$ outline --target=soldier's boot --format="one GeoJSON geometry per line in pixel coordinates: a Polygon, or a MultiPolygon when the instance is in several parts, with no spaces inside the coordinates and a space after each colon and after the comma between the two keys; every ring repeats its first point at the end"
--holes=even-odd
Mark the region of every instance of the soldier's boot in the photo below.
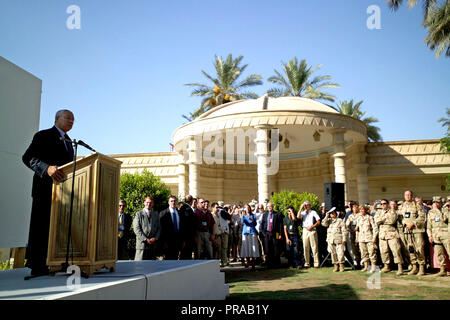
{"type": "Polygon", "coordinates": [[[438,273],[434,276],[437,277],[446,276],[446,272],[445,267],[440,267],[440,269],[439,273],[438,273]]]}
{"type": "Polygon", "coordinates": [[[398,270],[396,274],[397,275],[399,276],[403,274],[403,271],[402,264],[398,264],[398,270]]]}
{"type": "Polygon", "coordinates": [[[339,271],[342,272],[344,272],[344,264],[342,263],[340,263],[339,271]]]}
{"type": "Polygon", "coordinates": [[[376,264],[372,264],[370,272],[373,273],[377,272],[376,271],[376,264]]]}
{"type": "Polygon", "coordinates": [[[338,264],[334,264],[334,267],[333,272],[338,272],[339,271],[338,266],[338,264]]]}
{"type": "Polygon", "coordinates": [[[411,270],[408,274],[409,275],[414,275],[418,273],[417,264],[414,264],[411,270]]]}
{"type": "Polygon", "coordinates": [[[389,264],[384,264],[384,266],[381,271],[383,273],[387,273],[391,271],[389,264]]]}
{"type": "Polygon", "coordinates": [[[416,274],[419,276],[424,276],[425,274],[425,266],[423,265],[419,265],[419,272],[416,274]]]}
{"type": "Polygon", "coordinates": [[[365,272],[368,270],[369,266],[369,262],[364,262],[364,268],[360,271],[365,272]]]}

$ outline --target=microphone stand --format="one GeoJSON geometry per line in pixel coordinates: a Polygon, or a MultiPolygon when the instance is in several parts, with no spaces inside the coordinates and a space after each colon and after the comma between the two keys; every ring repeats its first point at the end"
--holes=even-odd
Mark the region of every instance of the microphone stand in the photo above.
{"type": "MultiPolygon", "coordinates": [[[[64,139],[64,141],[71,142],[74,147],[73,163],[72,180],[71,193],[70,202],[69,221],[67,241],[66,254],[66,260],[62,263],[60,272],[67,273],[69,266],[69,256],[70,246],[72,234],[72,223],[73,209],[74,191],[74,187],[75,179],[77,150],[79,142],[75,139],[72,140],[68,139],[64,139]]],[[[81,271],[81,275],[85,278],[90,277],[83,271],[81,271]]],[[[73,270],[72,274],[76,272],[73,270]]]]}

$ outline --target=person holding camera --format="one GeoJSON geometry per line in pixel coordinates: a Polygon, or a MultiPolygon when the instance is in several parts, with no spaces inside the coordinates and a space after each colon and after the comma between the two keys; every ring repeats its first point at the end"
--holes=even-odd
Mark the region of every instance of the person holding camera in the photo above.
{"type": "Polygon", "coordinates": [[[413,200],[413,194],[410,190],[406,190],[404,194],[405,201],[402,204],[398,212],[406,242],[408,251],[409,251],[412,268],[408,275],[414,275],[423,276],[425,273],[425,245],[424,238],[426,218],[424,211],[420,206],[417,206],[413,200]],[[417,264],[419,265],[419,269],[417,268],[417,264]]]}
{"type": "Polygon", "coordinates": [[[334,266],[333,272],[344,272],[344,267],[345,257],[344,257],[347,235],[347,229],[343,219],[337,217],[336,207],[333,207],[327,212],[325,217],[322,222],[322,226],[327,227],[327,235],[328,251],[331,253],[332,263],[334,266]]]}
{"type": "Polygon", "coordinates": [[[289,206],[287,210],[287,215],[283,221],[285,238],[286,240],[286,249],[287,247],[289,265],[299,269],[301,268],[301,261],[299,251],[299,230],[300,222],[297,218],[295,214],[293,206],[289,206]]]}
{"type": "Polygon", "coordinates": [[[430,242],[433,246],[436,252],[438,259],[440,270],[435,276],[446,276],[446,269],[445,250],[449,256],[450,252],[450,248],[449,219],[449,215],[447,210],[445,213],[441,210],[441,200],[439,196],[433,196],[433,207],[428,213],[427,228],[427,232],[428,238],[430,242]]]}
{"type": "Polygon", "coordinates": [[[319,268],[318,235],[316,229],[321,223],[320,218],[316,211],[311,209],[311,205],[309,201],[305,201],[301,206],[296,217],[302,221],[302,236],[303,248],[305,263],[305,267],[308,268],[310,267],[311,253],[311,249],[313,254],[314,262],[314,268],[319,268]],[[302,211],[303,207],[306,210],[302,211]]]}
{"type": "Polygon", "coordinates": [[[244,208],[244,214],[241,219],[242,225],[243,223],[242,240],[241,257],[245,259],[245,268],[248,268],[250,263],[253,271],[255,270],[256,258],[260,257],[259,245],[257,235],[256,224],[257,226],[256,218],[252,211],[251,207],[247,203],[244,208]]]}

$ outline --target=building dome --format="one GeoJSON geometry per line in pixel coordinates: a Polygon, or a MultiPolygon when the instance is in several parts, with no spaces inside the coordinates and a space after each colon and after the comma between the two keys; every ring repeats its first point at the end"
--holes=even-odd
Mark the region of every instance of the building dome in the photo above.
{"type": "Polygon", "coordinates": [[[211,118],[213,117],[244,113],[250,113],[264,111],[297,111],[316,112],[339,113],[337,110],[320,102],[306,98],[296,97],[288,97],[272,98],[265,96],[258,99],[240,100],[227,103],[216,107],[202,114],[198,119],[211,118]]]}

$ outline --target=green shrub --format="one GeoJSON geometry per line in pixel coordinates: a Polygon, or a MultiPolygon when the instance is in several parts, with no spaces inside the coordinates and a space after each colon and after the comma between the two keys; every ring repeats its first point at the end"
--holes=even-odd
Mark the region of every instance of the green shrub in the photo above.
{"type": "Polygon", "coordinates": [[[137,173],[133,174],[125,173],[120,176],[120,199],[127,202],[126,214],[134,215],[134,213],[140,210],[144,207],[144,200],[146,196],[152,196],[154,199],[154,205],[153,210],[160,212],[168,206],[168,198],[170,197],[171,193],[170,189],[161,181],[159,177],[154,176],[151,172],[145,169],[141,174],[137,173]]]}
{"type": "Polygon", "coordinates": [[[274,193],[270,200],[274,206],[274,210],[281,213],[286,216],[287,214],[287,208],[292,205],[296,214],[300,208],[302,203],[307,200],[310,200],[312,210],[319,211],[319,201],[318,197],[314,194],[305,192],[300,194],[294,191],[283,190],[278,193],[274,193]]]}

